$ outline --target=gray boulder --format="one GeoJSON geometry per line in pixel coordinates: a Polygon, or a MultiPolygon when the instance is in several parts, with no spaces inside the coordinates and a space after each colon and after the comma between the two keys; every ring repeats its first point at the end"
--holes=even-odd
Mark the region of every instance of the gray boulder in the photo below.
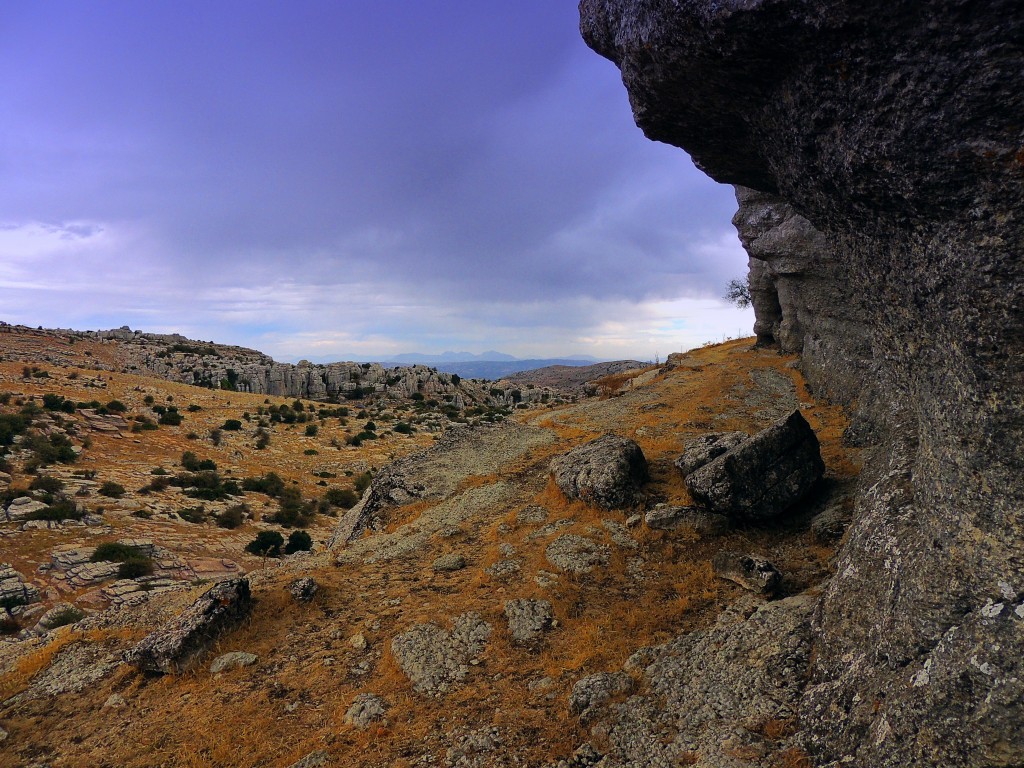
{"type": "Polygon", "coordinates": [[[633,678],[625,672],[616,673],[600,673],[583,678],[575,683],[569,697],[569,710],[571,714],[578,715],[585,719],[597,709],[610,701],[617,696],[628,694],[633,690],[635,683],[633,678]]]}
{"type": "Polygon", "coordinates": [[[684,478],[709,462],[749,439],[749,435],[743,432],[718,432],[705,434],[687,442],[684,453],[673,463],[680,471],[684,478]]]}
{"type": "Polygon", "coordinates": [[[569,499],[577,499],[609,509],[628,507],[640,501],[640,488],[647,478],[647,462],[640,447],[635,441],[611,433],[576,448],[552,461],[551,468],[556,484],[569,499]]]}
{"type": "Polygon", "coordinates": [[[417,692],[437,697],[449,691],[467,676],[470,665],[483,650],[492,632],[492,627],[475,613],[466,613],[456,618],[450,631],[433,624],[420,624],[395,637],[391,644],[392,654],[417,692]]]}
{"type": "Polygon", "coordinates": [[[453,572],[465,568],[466,564],[466,560],[463,555],[456,553],[450,553],[439,557],[434,561],[432,567],[435,572],[453,572]]]}
{"type": "Polygon", "coordinates": [[[824,474],[824,467],[817,438],[810,426],[798,410],[706,464],[685,478],[685,483],[693,498],[711,510],[741,520],[761,520],[777,517],[806,495],[824,474]]]}
{"type": "Polygon", "coordinates": [[[525,599],[508,600],[504,605],[504,610],[508,623],[513,642],[522,645],[529,645],[535,643],[542,637],[543,633],[551,628],[553,623],[552,605],[548,600],[525,599]]]}
{"type": "Polygon", "coordinates": [[[292,597],[299,602],[310,602],[319,590],[319,585],[312,577],[302,577],[294,581],[289,585],[288,590],[292,597]]]}
{"type": "Polygon", "coordinates": [[[724,551],[716,554],[712,561],[713,567],[717,576],[734,582],[744,588],[759,594],[771,595],[775,593],[782,581],[782,575],[772,563],[762,556],[724,551]]]}
{"type": "Polygon", "coordinates": [[[709,536],[720,535],[728,531],[731,526],[729,520],[726,516],[710,512],[696,506],[675,506],[660,504],[645,514],[644,520],[649,528],[657,530],[675,530],[679,528],[689,528],[702,536],[709,536]]]}
{"type": "Polygon", "coordinates": [[[594,568],[607,566],[611,554],[608,546],[575,534],[568,534],[559,537],[552,541],[545,550],[545,556],[549,563],[561,571],[578,575],[590,573],[594,568]]]}
{"type": "Polygon", "coordinates": [[[348,709],[344,717],[344,723],[360,729],[368,728],[373,723],[384,719],[387,712],[388,706],[385,700],[374,694],[365,693],[357,695],[348,709]]]}
{"type": "Polygon", "coordinates": [[[181,673],[193,667],[208,651],[217,637],[238,624],[250,611],[252,606],[248,579],[238,578],[217,583],[175,618],[146,637],[135,646],[124,653],[123,660],[145,672],[160,673],[181,673]]]}
{"type": "Polygon", "coordinates": [[[211,664],[210,669],[210,674],[219,674],[224,672],[257,664],[259,661],[259,656],[246,652],[236,651],[227,653],[217,657],[211,664]]]}

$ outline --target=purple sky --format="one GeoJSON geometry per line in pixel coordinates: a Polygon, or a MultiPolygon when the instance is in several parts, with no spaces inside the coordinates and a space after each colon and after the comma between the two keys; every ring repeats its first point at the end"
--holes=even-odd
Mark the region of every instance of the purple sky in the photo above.
{"type": "Polygon", "coordinates": [[[498,349],[524,357],[576,354],[648,358],[749,331],[753,317],[719,300],[729,279],[745,274],[745,257],[729,221],[735,207],[732,191],[702,176],[682,151],[647,141],[633,123],[617,70],[580,41],[575,3],[531,0],[508,4],[478,0],[300,2],[7,0],[0,9],[0,319],[13,323],[95,329],[122,325],[256,347],[280,359],[373,357],[409,351],[498,349]]]}

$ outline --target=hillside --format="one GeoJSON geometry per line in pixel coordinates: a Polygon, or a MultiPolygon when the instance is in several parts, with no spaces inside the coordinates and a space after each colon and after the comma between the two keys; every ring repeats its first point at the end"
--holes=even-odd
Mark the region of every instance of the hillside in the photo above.
{"type": "MultiPolygon", "coordinates": [[[[680,675],[721,643],[759,643],[764,659],[806,660],[806,598],[829,574],[833,550],[811,517],[839,503],[857,472],[858,454],[840,440],[848,422],[839,408],[814,401],[789,358],[742,340],[687,353],[684,364],[653,371],[604,398],[518,412],[500,424],[448,430],[440,441],[393,434],[358,448],[330,448],[330,439],[345,431],[334,416],[319,422],[321,434],[307,439],[302,428],[277,425],[267,450],[252,450],[253,425],[215,445],[179,434],[267,405],[263,396],[209,391],[119,373],[100,376],[50,367],[48,379],[22,379],[21,363],[0,363],[1,389],[17,390],[18,399],[53,391],[77,399],[96,394],[123,399],[131,414],[143,409],[145,394],[199,406],[182,425],[118,437],[97,431],[77,461],[56,473],[64,477],[85,466],[134,489],[156,465],[173,469],[189,446],[235,478],[275,470],[310,494],[322,489],[312,471],[336,473],[328,484],[344,485],[345,470],[380,469],[360,505],[338,519],[374,511],[365,533],[330,550],[323,545],[334,518],[320,518],[312,528],[315,554],[262,562],[239,551],[264,520],[227,533],[205,524],[195,552],[232,559],[248,571],[255,604],[248,619],[219,639],[193,671],[151,677],[120,661],[122,653],[208,588],[201,580],[186,588],[152,591],[35,639],[5,642],[0,657],[0,767],[42,763],[54,766],[288,766],[307,756],[306,766],[507,766],[552,764],[588,743],[612,765],[636,765],[638,753],[684,765],[731,755],[743,765],[802,765],[802,752],[791,739],[795,714],[792,684],[774,680],[775,661],[751,677],[746,651],[725,662],[734,679],[709,682],[723,699],[699,736],[673,721],[650,669],[668,664],[680,675]],[[820,438],[827,481],[783,522],[669,530],[649,515],[657,503],[686,504],[691,500],[673,463],[689,440],[713,430],[759,431],[796,407],[802,411],[820,438]],[[635,505],[611,510],[567,499],[549,477],[551,459],[606,432],[635,438],[650,463],[650,478],[635,505]],[[780,600],[769,602],[716,575],[714,555],[727,550],[760,552],[784,572],[780,600]],[[254,654],[254,664],[212,674],[209,661],[230,650],[254,654]],[[287,588],[299,576],[314,578],[320,589],[308,604],[294,600],[287,588]],[[509,623],[517,609],[550,611],[546,620],[509,623]],[[699,644],[680,657],[673,649],[680,641],[699,644]],[[794,629],[762,637],[762,627],[794,629]],[[659,736],[631,737],[653,727],[659,736]],[[729,693],[740,682],[746,695],[729,693]],[[630,707],[617,706],[632,692],[630,707]]],[[[53,574],[45,566],[53,546],[142,537],[167,548],[196,525],[157,514],[146,520],[118,507],[104,512],[102,525],[52,530],[23,530],[2,524],[5,558],[45,594],[53,574]]],[[[14,458],[12,488],[29,481],[14,458]]],[[[255,492],[246,496],[255,509],[275,506],[255,492]]],[[[167,499],[172,508],[184,502],[176,490],[167,499]]]]}

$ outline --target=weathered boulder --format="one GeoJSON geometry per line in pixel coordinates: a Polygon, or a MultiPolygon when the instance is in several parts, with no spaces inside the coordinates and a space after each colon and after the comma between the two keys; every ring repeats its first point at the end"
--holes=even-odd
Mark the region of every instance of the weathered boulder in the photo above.
{"type": "Polygon", "coordinates": [[[48,505],[44,503],[27,496],[22,496],[12,500],[5,513],[5,519],[10,522],[19,522],[28,519],[32,514],[46,509],[48,505]]]}
{"type": "Polygon", "coordinates": [[[686,485],[694,499],[716,512],[741,520],[757,520],[777,517],[806,495],[823,475],[824,469],[817,437],[799,411],[795,412],[706,464],[685,478],[686,485]]]}
{"type": "Polygon", "coordinates": [[[10,608],[21,605],[26,605],[40,601],[39,591],[34,585],[25,581],[24,577],[9,564],[4,563],[0,565],[0,608],[10,608]]]}
{"type": "Polygon", "coordinates": [[[759,594],[773,595],[782,582],[782,574],[767,558],[754,554],[745,554],[728,551],[720,551],[714,557],[712,563],[716,576],[732,581],[744,588],[759,594]]]}
{"type": "Polygon", "coordinates": [[[312,600],[320,589],[319,585],[312,577],[302,577],[290,583],[288,590],[293,599],[299,602],[308,602],[312,600]]]}
{"type": "Polygon", "coordinates": [[[514,643],[522,645],[531,645],[540,640],[544,632],[552,628],[553,620],[552,605],[548,600],[526,599],[507,600],[504,605],[504,610],[508,623],[510,633],[514,643]]]}
{"type": "Polygon", "coordinates": [[[344,717],[344,723],[360,729],[368,728],[372,724],[385,718],[388,708],[386,701],[375,694],[364,693],[357,695],[348,709],[344,717]]]}
{"type": "Polygon", "coordinates": [[[689,528],[701,536],[709,536],[720,535],[728,531],[731,526],[729,518],[724,515],[714,513],[695,506],[679,506],[659,504],[645,514],[644,520],[649,528],[657,530],[675,530],[681,528],[689,528]]]}
{"type": "Polygon", "coordinates": [[[642,451],[635,441],[617,435],[609,434],[587,443],[552,461],[551,468],[556,484],[569,499],[578,499],[609,509],[627,507],[638,503],[640,488],[647,478],[647,463],[642,451]]]}
{"type": "Polygon", "coordinates": [[[235,651],[220,655],[210,664],[210,674],[218,674],[235,669],[251,666],[259,663],[259,657],[251,653],[239,651],[235,651]]]}
{"type": "Polygon", "coordinates": [[[545,548],[545,557],[549,563],[561,571],[576,575],[581,575],[589,573],[596,567],[604,567],[609,563],[610,551],[608,546],[576,534],[567,534],[556,538],[545,548]]]}
{"type": "Polygon", "coordinates": [[[433,624],[419,624],[393,638],[391,645],[392,654],[402,670],[410,680],[416,692],[436,696],[446,693],[467,676],[470,664],[483,651],[492,632],[492,627],[475,613],[465,613],[454,620],[450,631],[433,624]]]}
{"type": "Polygon", "coordinates": [[[742,432],[716,432],[702,435],[687,442],[684,452],[674,463],[684,478],[709,462],[749,439],[749,434],[742,432]]]}
{"type": "Polygon", "coordinates": [[[145,672],[160,673],[180,673],[188,670],[204,656],[218,637],[241,621],[251,610],[251,599],[248,579],[239,578],[218,582],[180,614],[161,628],[153,632],[123,654],[124,661],[145,672]]]}
{"type": "Polygon", "coordinates": [[[466,565],[466,559],[461,553],[450,553],[439,557],[433,562],[432,567],[435,572],[453,572],[463,569],[466,565]]]}

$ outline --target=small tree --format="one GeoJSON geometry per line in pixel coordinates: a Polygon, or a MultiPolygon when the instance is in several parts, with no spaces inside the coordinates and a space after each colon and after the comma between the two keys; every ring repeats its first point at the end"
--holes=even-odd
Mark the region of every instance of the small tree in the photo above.
{"type": "Polygon", "coordinates": [[[310,551],[312,548],[312,539],[306,531],[298,530],[292,532],[289,536],[288,541],[285,547],[285,554],[290,554],[300,551],[310,551]]]}
{"type": "Polygon", "coordinates": [[[728,282],[727,291],[724,298],[739,308],[743,309],[749,307],[752,301],[749,286],[747,280],[733,279],[728,282]]]}
{"type": "Polygon", "coordinates": [[[264,566],[267,557],[280,557],[282,547],[284,544],[284,537],[278,531],[261,531],[257,535],[245,548],[246,551],[262,557],[264,561],[264,566]]]}

